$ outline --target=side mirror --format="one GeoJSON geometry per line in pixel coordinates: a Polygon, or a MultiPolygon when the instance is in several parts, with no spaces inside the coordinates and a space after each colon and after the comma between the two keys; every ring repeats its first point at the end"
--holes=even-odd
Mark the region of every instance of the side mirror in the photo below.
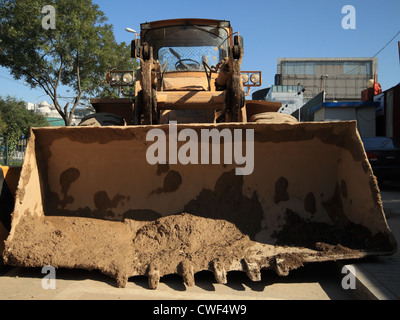
{"type": "Polygon", "coordinates": [[[244,53],[244,48],[243,37],[236,35],[235,34],[234,39],[233,54],[233,58],[235,59],[239,59],[241,54],[241,50],[242,48],[244,53]]]}
{"type": "Polygon", "coordinates": [[[141,44],[140,39],[134,39],[136,40],[132,40],[131,45],[131,58],[138,58],[140,55],[140,46],[141,44]]]}
{"type": "Polygon", "coordinates": [[[131,58],[136,58],[136,40],[132,40],[131,43],[131,58]]]}
{"type": "Polygon", "coordinates": [[[235,35],[234,38],[234,45],[238,45],[239,47],[244,48],[244,43],[243,38],[244,37],[235,35]]]}

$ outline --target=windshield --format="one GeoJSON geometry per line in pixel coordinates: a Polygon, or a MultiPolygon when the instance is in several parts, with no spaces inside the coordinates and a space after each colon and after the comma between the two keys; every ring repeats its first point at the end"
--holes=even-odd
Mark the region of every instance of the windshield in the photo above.
{"type": "Polygon", "coordinates": [[[153,47],[154,59],[158,59],[162,67],[167,71],[203,71],[204,67],[203,62],[206,62],[210,67],[215,65],[227,56],[228,48],[228,34],[225,29],[211,26],[197,26],[191,25],[189,26],[177,26],[161,28],[150,30],[144,35],[144,41],[153,47]]]}

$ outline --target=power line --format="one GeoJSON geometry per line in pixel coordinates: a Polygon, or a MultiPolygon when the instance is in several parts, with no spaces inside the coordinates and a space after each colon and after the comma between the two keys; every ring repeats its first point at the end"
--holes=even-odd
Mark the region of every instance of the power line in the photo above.
{"type": "Polygon", "coordinates": [[[383,46],[380,50],[369,59],[365,62],[361,64],[353,69],[347,72],[340,75],[335,76],[333,77],[338,77],[350,74],[356,70],[360,68],[366,64],[368,62],[370,62],[382,52],[400,33],[400,29],[391,39],[387,44],[383,46]]]}
{"type": "Polygon", "coordinates": [[[371,58],[374,58],[375,57],[387,47],[400,33],[400,29],[393,38],[380,50],[371,58]]]}
{"type": "Polygon", "coordinates": [[[0,74],[0,78],[13,82],[14,82],[21,85],[26,86],[25,84],[15,80],[8,78],[4,76],[1,76],[0,74]]]}

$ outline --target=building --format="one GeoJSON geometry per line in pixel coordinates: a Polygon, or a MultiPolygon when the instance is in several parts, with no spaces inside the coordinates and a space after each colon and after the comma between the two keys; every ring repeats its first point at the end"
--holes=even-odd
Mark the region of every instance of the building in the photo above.
{"type": "Polygon", "coordinates": [[[301,86],[305,89],[304,94],[304,103],[310,100],[321,92],[325,90],[325,101],[360,101],[361,96],[361,92],[367,88],[369,80],[374,79],[374,74],[377,69],[378,62],[377,58],[278,58],[277,73],[275,77],[275,85],[284,86],[301,86]]]}
{"type": "Polygon", "coordinates": [[[323,102],[312,110],[314,117],[314,121],[342,121],[357,120],[357,127],[359,134],[363,137],[376,137],[376,115],[377,103],[366,101],[352,101],[350,102],[323,102]]]}
{"type": "Polygon", "coordinates": [[[377,120],[377,136],[384,136],[393,138],[397,141],[400,141],[400,83],[395,86],[373,97],[372,100],[379,105],[376,112],[377,120]]]}
{"type": "MultiPolygon", "coordinates": [[[[29,103],[31,102],[26,103],[26,109],[43,115],[51,126],[64,126],[65,124],[63,119],[56,109],[54,105],[49,103],[45,101],[41,101],[43,102],[37,104],[35,103],[29,103]]],[[[71,126],[75,126],[78,125],[81,119],[85,116],[92,112],[86,108],[77,108],[75,111],[71,126]]]]}

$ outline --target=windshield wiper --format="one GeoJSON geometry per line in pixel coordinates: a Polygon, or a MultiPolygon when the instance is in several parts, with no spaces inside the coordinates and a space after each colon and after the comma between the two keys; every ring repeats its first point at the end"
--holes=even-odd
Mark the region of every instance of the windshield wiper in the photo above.
{"type": "Polygon", "coordinates": [[[169,51],[179,60],[181,60],[181,57],[174,49],[170,48],[169,47],[169,51]]]}

